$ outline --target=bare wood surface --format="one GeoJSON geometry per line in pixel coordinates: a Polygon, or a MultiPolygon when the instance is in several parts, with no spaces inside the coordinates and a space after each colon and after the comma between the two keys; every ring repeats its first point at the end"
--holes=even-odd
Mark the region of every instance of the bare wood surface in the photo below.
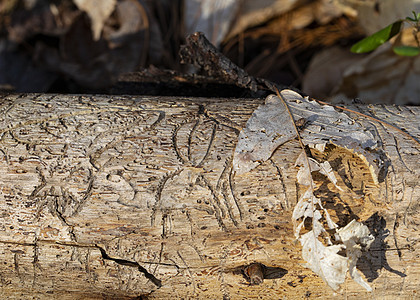
{"type": "MultiPolygon", "coordinates": [[[[369,293],[347,278],[342,294],[336,294],[317,276],[303,266],[299,244],[294,243],[291,213],[299,195],[294,164],[300,149],[297,141],[292,141],[280,147],[270,160],[249,173],[239,176],[232,174],[231,162],[238,132],[263,99],[194,99],[121,96],[44,95],[31,94],[2,96],[0,108],[0,227],[0,294],[3,299],[125,299],[142,296],[148,299],[296,299],[311,298],[338,299],[413,299],[419,297],[420,276],[419,157],[419,145],[397,132],[382,125],[355,115],[350,116],[368,126],[373,126],[391,163],[384,181],[375,187],[366,166],[358,157],[345,149],[333,148],[322,158],[329,160],[345,192],[340,192],[329,186],[324,197],[335,217],[343,225],[355,218],[367,224],[376,238],[370,250],[360,259],[358,267],[375,292],[369,293]]],[[[356,106],[352,108],[394,124],[420,140],[420,108],[407,107],[356,106]]]]}

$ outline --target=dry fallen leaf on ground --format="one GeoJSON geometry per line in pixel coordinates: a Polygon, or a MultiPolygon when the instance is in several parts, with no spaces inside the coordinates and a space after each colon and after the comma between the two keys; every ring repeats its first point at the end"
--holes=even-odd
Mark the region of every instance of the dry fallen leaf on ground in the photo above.
{"type": "Polygon", "coordinates": [[[351,65],[358,62],[362,57],[357,54],[351,53],[348,48],[344,48],[337,46],[333,46],[333,47],[322,50],[318,52],[313,56],[309,65],[304,75],[302,85],[302,91],[312,97],[320,99],[325,99],[332,94],[331,93],[341,82],[345,70],[351,65]]]}
{"type": "Polygon", "coordinates": [[[331,101],[336,102],[348,102],[355,98],[359,98],[365,103],[398,104],[396,105],[420,104],[420,85],[418,84],[420,80],[420,56],[412,57],[398,56],[393,52],[391,44],[386,44],[366,56],[362,56],[358,62],[351,65],[344,71],[342,82],[336,88],[332,93],[331,101]]]}
{"type": "Polygon", "coordinates": [[[240,1],[236,0],[190,0],[186,0],[184,3],[184,18],[186,26],[186,33],[189,34],[199,31],[204,33],[210,42],[217,47],[227,34],[232,22],[236,15],[240,6],[240,1]]]}
{"type": "Polygon", "coordinates": [[[91,22],[91,27],[93,35],[93,38],[96,42],[100,38],[105,22],[110,16],[114,10],[116,5],[116,0],[73,0],[73,1],[79,9],[87,13],[90,18],[91,22]]]}

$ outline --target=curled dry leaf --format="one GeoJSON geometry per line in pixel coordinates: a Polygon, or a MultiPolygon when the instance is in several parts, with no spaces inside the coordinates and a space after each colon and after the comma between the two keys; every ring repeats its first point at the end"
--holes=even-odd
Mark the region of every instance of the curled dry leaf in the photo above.
{"type": "MultiPolygon", "coordinates": [[[[300,117],[304,118],[310,123],[300,135],[303,144],[322,150],[328,142],[350,150],[365,158],[365,162],[375,166],[377,170],[384,165],[379,154],[373,151],[378,143],[373,134],[362,127],[345,114],[337,111],[332,107],[327,105],[323,106],[314,101],[309,101],[291,90],[283,90],[280,95],[284,101],[275,96],[268,96],[265,104],[260,106],[253,114],[240,134],[233,160],[233,170],[240,174],[251,170],[261,162],[267,160],[278,146],[296,137],[297,131],[292,119],[300,117]],[[286,103],[292,114],[289,115],[286,103]]],[[[366,226],[354,220],[343,228],[339,228],[323,205],[321,199],[315,196],[315,184],[312,176],[312,172],[319,172],[324,175],[340,190],[334,172],[328,162],[320,162],[308,157],[304,149],[296,161],[299,170],[297,176],[297,181],[304,191],[294,209],[292,217],[295,229],[295,235],[302,245],[302,256],[307,262],[306,266],[317,274],[334,290],[338,290],[344,281],[348,270],[352,278],[367,290],[372,291],[371,287],[363,281],[356,269],[356,263],[361,254],[362,247],[368,249],[373,240],[366,226]],[[311,229],[304,225],[307,220],[311,221],[311,229]],[[333,245],[330,232],[335,233],[333,245]],[[346,256],[340,254],[340,250],[345,250],[346,256]],[[309,231],[302,234],[303,227],[309,231]],[[329,230],[324,227],[325,222],[329,230]]],[[[377,182],[378,175],[372,166],[372,175],[377,182]]]]}
{"type": "MultiPolygon", "coordinates": [[[[319,207],[323,213],[328,225],[329,229],[334,229],[338,227],[332,220],[327,210],[322,205],[321,200],[314,195],[314,184],[311,173],[317,171],[321,171],[321,164],[307,157],[305,152],[303,150],[296,163],[300,168],[297,177],[297,182],[306,189],[305,193],[300,198],[293,212],[293,220],[296,221],[302,219],[300,224],[295,227],[295,234],[298,239],[300,231],[304,224],[305,219],[308,217],[313,218],[315,233],[318,235],[324,231],[319,221],[321,218],[321,213],[315,209],[315,206],[319,207]],[[306,163],[309,162],[309,165],[306,163]]],[[[328,178],[332,178],[336,181],[335,176],[331,168],[326,175],[328,178]]],[[[334,184],[337,188],[341,190],[335,183],[334,184]]],[[[326,162],[329,166],[330,163],[326,162]]]]}
{"type": "Polygon", "coordinates": [[[341,284],[345,282],[345,277],[347,272],[348,258],[342,256],[336,253],[343,249],[343,245],[324,246],[313,233],[312,230],[302,236],[300,239],[302,246],[302,256],[307,262],[306,266],[321,277],[332,289],[337,290],[339,289],[341,284]]]}
{"type": "Polygon", "coordinates": [[[340,228],[337,232],[341,240],[344,244],[346,249],[346,255],[349,259],[349,271],[352,278],[354,280],[368,291],[372,291],[371,287],[362,279],[359,273],[356,269],[356,264],[358,260],[362,254],[362,246],[365,249],[369,249],[375,238],[371,235],[367,226],[356,221],[353,220],[343,228],[340,228]]]}
{"type": "MultiPolygon", "coordinates": [[[[303,168],[299,169],[298,176],[297,175],[298,180],[304,180],[308,178],[309,176],[309,171],[318,171],[322,174],[328,177],[328,178],[335,186],[338,190],[342,191],[342,190],[337,184],[337,179],[328,161],[327,161],[320,163],[313,159],[313,158],[309,158],[310,168],[303,168]],[[299,174],[302,172],[308,172],[305,174],[299,174]]],[[[295,165],[303,165],[305,162],[305,154],[303,151],[300,156],[298,158],[295,163],[295,165]]],[[[305,185],[309,185],[309,183],[298,182],[305,185]]]]}
{"type": "Polygon", "coordinates": [[[369,233],[369,229],[365,225],[354,220],[343,228],[337,230],[338,234],[342,239],[343,244],[327,246],[320,242],[316,235],[311,231],[303,235],[299,239],[302,245],[302,256],[307,262],[306,266],[321,277],[333,290],[340,290],[340,285],[344,283],[347,271],[349,271],[351,278],[368,291],[372,291],[372,289],[361,277],[356,268],[357,260],[362,254],[361,248],[369,249],[370,245],[374,241],[374,237],[369,233]],[[337,252],[345,249],[346,253],[346,258],[337,252]]]}
{"type": "Polygon", "coordinates": [[[292,217],[295,224],[295,236],[300,242],[302,246],[302,256],[307,262],[305,266],[309,268],[317,274],[334,290],[339,290],[341,285],[345,280],[345,276],[348,270],[353,279],[367,290],[372,291],[371,287],[362,279],[356,269],[356,264],[358,259],[362,253],[361,248],[369,249],[370,245],[374,239],[366,226],[354,220],[343,228],[338,229],[338,225],[332,220],[329,213],[323,206],[320,199],[314,195],[314,184],[311,173],[317,171],[324,173],[331,180],[337,181],[330,166],[322,169],[322,164],[314,160],[307,157],[303,150],[296,163],[300,168],[297,177],[298,183],[306,190],[299,200],[294,209],[292,217]],[[332,244],[331,239],[323,225],[323,221],[325,221],[329,229],[336,230],[335,240],[342,243],[336,245],[332,244]],[[300,234],[305,222],[309,217],[312,221],[312,229],[308,232],[302,235],[300,234]],[[337,253],[341,250],[346,250],[346,257],[337,253]],[[321,237],[326,241],[327,245],[323,244],[320,239],[321,237]]]}

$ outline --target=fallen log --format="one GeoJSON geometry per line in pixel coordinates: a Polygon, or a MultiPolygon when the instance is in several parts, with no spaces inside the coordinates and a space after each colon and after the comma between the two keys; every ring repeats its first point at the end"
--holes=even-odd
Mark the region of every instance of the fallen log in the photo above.
{"type": "MultiPolygon", "coordinates": [[[[295,162],[301,150],[297,140],[290,141],[279,147],[269,159],[250,172],[238,175],[232,171],[232,160],[239,133],[263,99],[222,99],[167,97],[61,95],[27,94],[1,96],[0,193],[1,230],[0,237],[0,296],[10,299],[96,299],[107,298],[130,299],[136,297],[151,299],[181,298],[214,299],[244,299],[315,298],[336,299],[337,295],[314,273],[303,266],[300,244],[295,242],[291,215],[301,192],[297,183],[295,162]]],[[[349,108],[383,121],[379,122],[353,113],[348,113],[355,121],[375,132],[390,163],[382,179],[376,185],[365,162],[349,149],[332,146],[324,153],[312,153],[330,162],[344,192],[329,188],[324,190],[327,206],[337,220],[344,224],[355,218],[368,226],[376,240],[358,261],[358,268],[373,290],[370,294],[351,280],[346,281],[341,294],[349,298],[406,299],[417,298],[420,284],[419,189],[420,109],[415,107],[353,105],[349,108]]]]}

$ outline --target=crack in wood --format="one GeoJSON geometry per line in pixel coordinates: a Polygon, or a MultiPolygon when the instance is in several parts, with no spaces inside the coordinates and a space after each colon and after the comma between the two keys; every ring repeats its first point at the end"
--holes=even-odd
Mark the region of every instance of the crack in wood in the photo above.
{"type": "Polygon", "coordinates": [[[122,259],[110,257],[103,248],[97,245],[96,246],[99,250],[101,252],[102,258],[106,260],[110,260],[115,262],[118,264],[132,267],[137,268],[140,272],[144,274],[144,276],[148,279],[155,285],[159,288],[162,286],[162,282],[152,274],[148,272],[145,268],[141,266],[138,262],[122,259]]]}
{"type": "Polygon", "coordinates": [[[402,255],[402,253],[399,248],[398,245],[396,233],[399,226],[400,214],[399,216],[398,211],[395,216],[395,218],[393,228],[393,238],[394,242],[397,252],[399,258],[401,261],[402,255]]]}

